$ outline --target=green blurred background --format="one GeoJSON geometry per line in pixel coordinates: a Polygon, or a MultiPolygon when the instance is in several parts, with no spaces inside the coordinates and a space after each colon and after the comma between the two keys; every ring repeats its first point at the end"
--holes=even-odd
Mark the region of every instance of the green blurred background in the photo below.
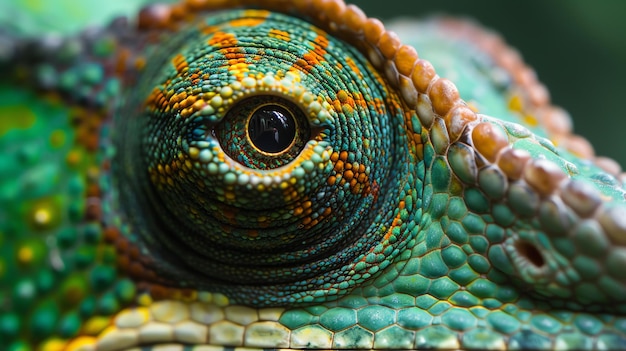
{"type": "MultiPolygon", "coordinates": [[[[354,0],[366,13],[385,19],[400,16],[420,16],[430,14],[446,14],[472,18],[501,34],[509,44],[517,48],[527,63],[535,69],[540,80],[548,87],[554,104],[564,107],[572,116],[576,133],[587,137],[593,145],[598,155],[609,156],[617,160],[626,168],[626,109],[622,104],[626,103],[626,1],[614,0],[597,1],[581,0],[561,0],[543,1],[535,0],[522,2],[502,1],[467,1],[439,0],[427,2],[400,0],[369,1],[354,0]]],[[[420,53],[422,57],[427,58],[427,53],[420,53]]]]}
{"type": "MultiPolygon", "coordinates": [[[[626,1],[614,0],[597,1],[577,0],[527,1],[523,2],[439,0],[430,2],[399,0],[372,1],[368,0],[353,0],[370,16],[380,17],[384,20],[400,16],[424,16],[432,14],[447,14],[474,18],[484,25],[502,34],[509,43],[519,49],[528,64],[535,68],[540,79],[549,89],[554,103],[567,109],[573,117],[576,132],[589,138],[599,155],[611,156],[626,167],[626,115],[622,105],[626,100],[626,1]]],[[[95,1],[60,0],[0,0],[0,21],[4,26],[8,24],[18,31],[74,31],[87,24],[94,25],[114,15],[133,13],[138,5],[148,0],[121,0],[95,1]],[[22,10],[26,7],[30,9],[28,14],[22,10]]],[[[421,57],[428,58],[428,53],[420,53],[421,57]]]]}

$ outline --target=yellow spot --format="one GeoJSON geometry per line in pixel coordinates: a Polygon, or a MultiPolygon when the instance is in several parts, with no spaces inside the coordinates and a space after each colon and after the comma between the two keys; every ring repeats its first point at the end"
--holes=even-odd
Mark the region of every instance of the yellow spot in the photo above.
{"type": "Polygon", "coordinates": [[[75,149],[68,152],[66,157],[66,161],[70,167],[74,167],[78,165],[81,162],[82,158],[82,153],[77,149],[75,149]]]}
{"type": "Polygon", "coordinates": [[[35,122],[36,118],[35,114],[28,107],[24,106],[16,105],[18,106],[5,106],[0,108],[0,116],[3,116],[0,119],[0,138],[6,133],[14,129],[27,129],[32,127],[35,122]]]}
{"type": "Polygon", "coordinates": [[[51,214],[48,208],[40,208],[35,210],[33,218],[36,225],[41,226],[45,226],[49,224],[51,220],[51,214]]]}
{"type": "Polygon", "coordinates": [[[80,336],[80,337],[73,339],[67,346],[67,347],[66,351],[80,351],[93,349],[96,342],[96,339],[93,337],[84,336],[80,336]]]}
{"type": "Polygon", "coordinates": [[[144,57],[138,57],[135,61],[135,66],[138,70],[142,70],[145,67],[146,63],[146,58],[144,57]]]}
{"type": "Polygon", "coordinates": [[[509,101],[509,109],[513,111],[516,111],[521,112],[523,108],[522,100],[520,96],[516,95],[515,95],[511,97],[509,101]]]}
{"type": "Polygon", "coordinates": [[[523,120],[523,122],[532,127],[536,127],[539,124],[537,119],[534,116],[530,115],[524,115],[523,120]]]}
{"type": "Polygon", "coordinates": [[[226,200],[228,200],[232,201],[236,199],[236,197],[235,193],[231,192],[232,191],[227,191],[226,193],[225,191],[224,197],[225,195],[226,200]]]}
{"type": "Polygon", "coordinates": [[[236,27],[252,27],[257,26],[264,22],[265,21],[264,19],[252,18],[242,18],[240,19],[232,20],[230,23],[231,26],[236,27]]]}
{"type": "Polygon", "coordinates": [[[271,12],[267,10],[253,9],[243,10],[243,16],[241,17],[253,17],[268,18],[271,13],[271,12]]]}
{"type": "Polygon", "coordinates": [[[197,160],[199,155],[200,155],[200,150],[197,148],[192,146],[192,147],[189,148],[189,158],[190,156],[192,160],[197,160]]]}
{"type": "Polygon", "coordinates": [[[58,148],[64,145],[66,141],[66,135],[64,131],[62,130],[56,130],[51,133],[50,138],[50,145],[54,148],[58,148]]]}
{"type": "Polygon", "coordinates": [[[451,182],[449,187],[450,193],[456,196],[460,196],[462,193],[464,189],[464,185],[462,185],[458,179],[459,178],[453,177],[452,176],[451,182]]]}
{"type": "Polygon", "coordinates": [[[95,316],[91,318],[84,324],[83,329],[84,334],[89,335],[95,336],[101,333],[106,327],[110,325],[111,321],[108,317],[95,316]]]}
{"type": "Polygon", "coordinates": [[[153,301],[150,295],[148,294],[143,294],[139,296],[137,300],[138,304],[142,306],[147,306],[151,305],[153,301]]]}
{"type": "Polygon", "coordinates": [[[59,199],[53,198],[48,198],[39,200],[33,204],[30,211],[29,210],[28,219],[34,229],[43,230],[51,229],[52,228],[59,224],[59,210],[62,206],[59,199]]]}
{"type": "Polygon", "coordinates": [[[66,341],[61,339],[53,338],[54,339],[49,339],[45,341],[44,341],[39,350],[44,351],[60,351],[64,350],[66,345],[66,341]]]}
{"type": "Polygon", "coordinates": [[[20,264],[28,264],[33,260],[34,254],[34,253],[31,247],[27,246],[22,246],[18,251],[17,257],[20,264]]]}
{"type": "Polygon", "coordinates": [[[87,175],[90,177],[95,178],[99,176],[100,172],[100,168],[97,166],[92,166],[87,169],[87,175]]]}

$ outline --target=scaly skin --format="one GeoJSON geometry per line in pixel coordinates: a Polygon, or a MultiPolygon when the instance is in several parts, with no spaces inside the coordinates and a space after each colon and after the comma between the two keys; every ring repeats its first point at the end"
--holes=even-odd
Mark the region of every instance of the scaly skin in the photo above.
{"type": "Polygon", "coordinates": [[[552,105],[530,69],[495,36],[467,23],[450,20],[393,24],[411,47],[355,7],[336,1],[246,1],[237,2],[254,9],[235,10],[225,1],[197,1],[143,9],[135,26],[118,20],[105,29],[63,39],[19,39],[2,34],[0,111],[0,337],[6,350],[38,350],[201,349],[208,344],[220,348],[363,349],[626,349],[626,194],[618,166],[606,159],[595,159],[584,139],[571,134],[566,113],[552,105]]]}

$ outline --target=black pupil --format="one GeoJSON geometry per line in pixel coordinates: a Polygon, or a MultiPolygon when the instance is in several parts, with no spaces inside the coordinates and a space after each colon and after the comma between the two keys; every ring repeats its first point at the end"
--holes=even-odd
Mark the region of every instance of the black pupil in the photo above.
{"type": "Polygon", "coordinates": [[[264,152],[271,153],[279,153],[289,148],[296,135],[296,124],[293,115],[286,109],[278,105],[270,104],[261,107],[254,111],[248,123],[248,134],[255,147],[264,152]]]}

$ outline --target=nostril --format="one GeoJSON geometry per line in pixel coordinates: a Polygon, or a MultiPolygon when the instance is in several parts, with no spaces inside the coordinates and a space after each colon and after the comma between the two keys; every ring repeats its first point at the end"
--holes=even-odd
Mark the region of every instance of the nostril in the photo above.
{"type": "Polygon", "coordinates": [[[534,244],[527,241],[520,240],[515,243],[515,247],[519,254],[521,256],[527,259],[531,263],[538,268],[542,267],[545,263],[543,256],[539,250],[534,244]]]}

